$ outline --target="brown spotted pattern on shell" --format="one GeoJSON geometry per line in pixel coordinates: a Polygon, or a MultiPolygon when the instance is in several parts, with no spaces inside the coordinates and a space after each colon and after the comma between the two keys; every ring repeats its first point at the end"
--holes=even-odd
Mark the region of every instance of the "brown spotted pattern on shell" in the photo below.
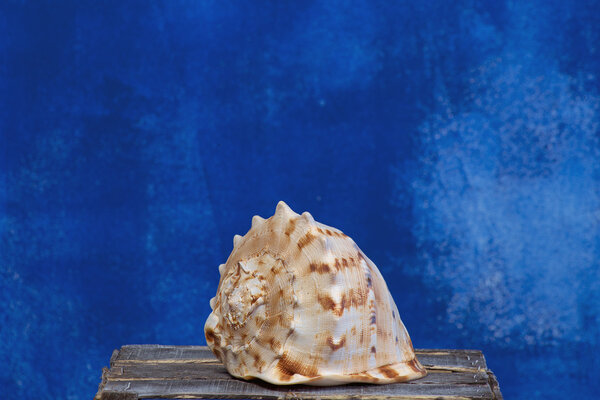
{"type": "Polygon", "coordinates": [[[219,267],[221,277],[216,297],[209,302],[213,311],[205,323],[205,334],[208,345],[233,376],[245,379],[258,378],[274,384],[292,384],[333,385],[352,382],[387,383],[406,381],[422,377],[427,373],[415,357],[412,344],[389,291],[379,271],[350,238],[338,230],[316,222],[309,213],[295,214],[284,202],[279,202],[274,216],[266,220],[256,216],[252,220],[252,226],[246,236],[234,236],[234,248],[226,263],[219,267]]]}

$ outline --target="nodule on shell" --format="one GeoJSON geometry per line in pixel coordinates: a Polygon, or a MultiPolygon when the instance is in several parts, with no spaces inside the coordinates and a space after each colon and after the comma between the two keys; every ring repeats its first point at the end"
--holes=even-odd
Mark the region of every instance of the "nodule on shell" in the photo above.
{"type": "Polygon", "coordinates": [[[308,212],[298,215],[283,202],[279,202],[274,215],[267,219],[256,216],[252,218],[252,227],[245,236],[234,236],[234,248],[226,263],[219,266],[220,280],[216,296],[210,302],[212,311],[205,324],[206,342],[232,375],[244,379],[258,378],[274,384],[334,385],[353,382],[386,383],[407,381],[425,376],[426,372],[416,358],[410,338],[401,320],[396,306],[380,272],[351,239],[339,230],[316,222],[308,212]]]}

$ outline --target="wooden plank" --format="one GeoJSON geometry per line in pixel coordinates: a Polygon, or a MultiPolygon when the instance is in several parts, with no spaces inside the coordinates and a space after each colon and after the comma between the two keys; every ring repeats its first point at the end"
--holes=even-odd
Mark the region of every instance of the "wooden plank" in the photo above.
{"type": "Polygon", "coordinates": [[[131,392],[131,393],[119,391],[118,392],[110,391],[104,391],[102,394],[101,400],[138,400],[138,398],[137,393],[135,393],[131,392]]]}
{"type": "Polygon", "coordinates": [[[128,345],[121,348],[118,356],[114,361],[139,360],[216,360],[215,356],[207,346],[175,346],[153,345],[128,345]]]}
{"type": "Polygon", "coordinates": [[[119,357],[120,351],[119,349],[114,349],[110,359],[110,365],[119,357]]]}
{"type": "Polygon", "coordinates": [[[493,393],[495,397],[493,398],[496,400],[503,400],[503,397],[500,391],[499,385],[496,377],[494,373],[488,370],[489,382],[489,384],[493,393]]]}
{"type": "Polygon", "coordinates": [[[327,387],[314,387],[297,385],[292,387],[275,386],[262,383],[253,383],[231,379],[214,381],[196,380],[155,380],[133,381],[108,381],[104,390],[115,392],[136,393],[141,398],[196,398],[200,399],[209,398],[245,399],[288,399],[292,398],[307,399],[387,399],[470,399],[493,400],[494,395],[488,385],[412,385],[400,384],[378,385],[351,385],[327,387]]]}
{"type": "MultiPolygon", "coordinates": [[[[135,364],[115,365],[107,375],[107,380],[122,380],[126,381],[133,380],[185,379],[200,380],[230,380],[233,378],[228,373],[222,364],[178,364],[154,363],[151,361],[139,361],[135,364]]],[[[407,383],[420,385],[427,384],[488,384],[488,375],[485,370],[472,372],[457,372],[437,370],[430,370],[426,377],[407,383]]]]}
{"type": "Polygon", "coordinates": [[[415,352],[418,359],[425,367],[430,367],[459,370],[467,369],[483,370],[488,368],[484,357],[481,351],[475,350],[430,350],[416,349],[415,352]]]}
{"type": "MultiPolygon", "coordinates": [[[[121,348],[116,358],[112,361],[124,364],[131,361],[138,360],[156,360],[160,362],[176,363],[181,362],[199,363],[214,362],[218,362],[214,355],[207,346],[174,346],[152,345],[128,345],[121,348]]],[[[428,350],[417,349],[415,351],[420,362],[425,366],[448,367],[454,367],[457,371],[464,368],[471,369],[486,369],[487,367],[485,360],[481,351],[475,350],[450,350],[426,349],[428,350]]]]}
{"type": "MultiPolygon", "coordinates": [[[[94,399],[100,399],[100,395],[104,392],[104,387],[107,381],[107,376],[109,373],[109,369],[103,366],[102,371],[101,381],[99,385],[97,393],[94,399]]],[[[114,356],[114,351],[113,354],[114,356]]]]}
{"type": "Polygon", "coordinates": [[[128,345],[114,351],[110,360],[111,370],[105,370],[95,399],[103,400],[109,396],[113,399],[120,399],[119,394],[131,396],[126,398],[176,398],[287,399],[291,398],[306,399],[376,398],[389,399],[482,399],[497,400],[502,398],[495,375],[488,370],[483,354],[477,350],[416,350],[417,357],[428,370],[428,376],[418,380],[405,383],[385,385],[354,384],[331,387],[318,387],[302,385],[282,386],[271,385],[260,380],[244,381],[231,377],[223,366],[206,346],[128,345]]]}

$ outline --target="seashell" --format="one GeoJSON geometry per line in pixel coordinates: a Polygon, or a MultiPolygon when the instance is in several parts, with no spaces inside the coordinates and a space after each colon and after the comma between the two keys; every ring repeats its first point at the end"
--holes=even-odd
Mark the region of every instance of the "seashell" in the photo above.
{"type": "Polygon", "coordinates": [[[216,297],[210,301],[212,311],[205,324],[206,342],[232,375],[244,379],[259,378],[273,384],[335,385],[352,382],[387,383],[407,381],[425,376],[426,372],[415,356],[410,338],[401,320],[396,306],[380,272],[351,239],[339,230],[316,222],[308,212],[298,215],[283,202],[279,202],[274,216],[266,220],[257,216],[252,219],[252,228],[242,237],[236,234],[233,250],[226,263],[218,268],[221,275],[216,297]]]}

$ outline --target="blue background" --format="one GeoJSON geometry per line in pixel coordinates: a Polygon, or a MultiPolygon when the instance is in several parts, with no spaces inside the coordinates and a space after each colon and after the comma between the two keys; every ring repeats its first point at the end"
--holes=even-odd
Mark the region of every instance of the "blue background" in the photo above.
{"type": "Polygon", "coordinates": [[[350,234],[383,272],[416,347],[483,349],[507,399],[592,398],[599,392],[600,348],[600,5],[595,2],[536,1],[532,2],[411,1],[317,2],[75,1],[3,1],[0,10],[0,398],[91,399],[113,349],[131,343],[204,344],[203,327],[218,280],[217,267],[231,252],[233,235],[247,232],[252,215],[271,216],[278,200],[285,200],[296,212],[310,211],[316,219],[350,234]]]}

